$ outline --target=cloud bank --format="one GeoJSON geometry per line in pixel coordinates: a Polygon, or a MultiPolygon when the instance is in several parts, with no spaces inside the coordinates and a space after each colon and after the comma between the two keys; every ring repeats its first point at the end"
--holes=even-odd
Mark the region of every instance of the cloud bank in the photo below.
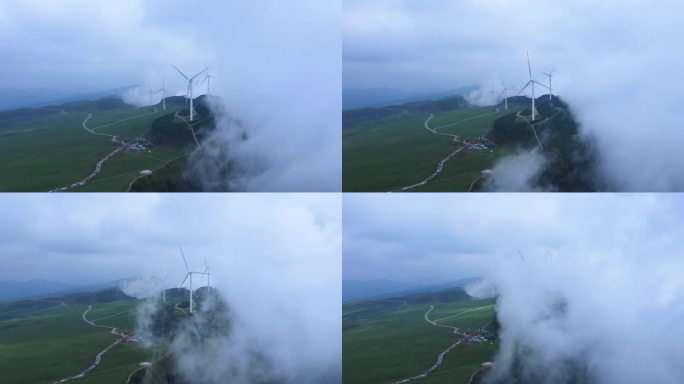
{"type": "Polygon", "coordinates": [[[470,196],[415,195],[389,196],[356,195],[345,197],[344,278],[384,278],[409,280],[429,276],[435,281],[482,275],[484,282],[466,289],[479,298],[497,292],[497,314],[501,325],[500,349],[487,382],[494,383],[677,383],[684,380],[684,370],[679,362],[684,356],[678,342],[684,334],[680,319],[684,313],[684,263],[681,256],[681,237],[684,232],[684,221],[680,215],[684,202],[680,196],[652,194],[626,195],[589,195],[505,194],[470,196]]]}

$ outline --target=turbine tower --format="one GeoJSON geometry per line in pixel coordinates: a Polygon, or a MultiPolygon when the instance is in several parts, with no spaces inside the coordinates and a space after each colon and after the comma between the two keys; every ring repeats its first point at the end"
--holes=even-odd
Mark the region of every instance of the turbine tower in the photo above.
{"type": "Polygon", "coordinates": [[[166,301],[166,285],[165,283],[168,277],[169,273],[168,271],[167,273],[161,281],[162,283],[163,303],[164,302],[166,301]]]}
{"type": "Polygon", "coordinates": [[[210,95],[210,83],[211,79],[216,78],[209,72],[208,67],[204,69],[206,72],[205,77],[203,82],[206,82],[207,84],[207,95],[210,95]]]}
{"type": "Polygon", "coordinates": [[[173,64],[172,67],[182,76],[188,81],[187,93],[185,94],[189,97],[190,109],[189,107],[190,113],[190,121],[193,121],[194,117],[194,111],[193,88],[193,80],[201,74],[205,72],[206,68],[195,75],[189,78],[182,72],[176,67],[173,64]]]}
{"type": "Polygon", "coordinates": [[[187,262],[181,247],[179,247],[184,262],[186,267],[187,273],[184,279],[178,288],[182,288],[185,282],[189,280],[189,290],[190,296],[189,307],[189,311],[192,315],[193,311],[193,298],[192,279],[193,275],[208,275],[208,266],[205,272],[198,272],[190,270],[187,262]]]}
{"type": "Polygon", "coordinates": [[[162,92],[162,98],[163,110],[166,110],[166,106],[165,101],[166,98],[165,93],[165,79],[163,79],[163,83],[162,88],[154,92],[150,91],[150,93],[152,93],[154,95],[159,94],[157,93],[162,92]]]}
{"type": "Polygon", "coordinates": [[[514,89],[507,88],[503,79],[504,78],[501,78],[501,82],[503,89],[500,95],[501,96],[502,94],[504,98],[505,110],[508,110],[508,105],[507,101],[508,95],[508,91],[512,91],[514,89]]]}
{"type": "Polygon", "coordinates": [[[548,85],[549,93],[549,101],[552,101],[552,81],[553,73],[555,69],[555,65],[549,72],[544,74],[548,79],[549,81],[549,87],[548,85]]]}
{"type": "Polygon", "coordinates": [[[535,84],[542,85],[540,86],[546,87],[545,85],[538,82],[533,78],[532,74],[530,61],[529,56],[529,52],[527,52],[527,56],[529,76],[529,80],[521,90],[518,94],[520,94],[529,86],[531,86],[531,100],[532,98],[531,107],[531,118],[533,122],[536,118],[535,97],[534,92],[535,84]]]}

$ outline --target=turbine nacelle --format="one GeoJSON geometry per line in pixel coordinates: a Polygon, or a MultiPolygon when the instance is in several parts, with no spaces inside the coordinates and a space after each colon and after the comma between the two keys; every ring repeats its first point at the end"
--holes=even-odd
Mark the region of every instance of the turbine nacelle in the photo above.
{"type": "Polygon", "coordinates": [[[188,97],[190,106],[189,111],[190,117],[190,121],[194,121],[194,110],[193,89],[193,82],[195,78],[196,78],[209,69],[206,68],[191,77],[186,76],[183,72],[173,65],[171,65],[180,75],[188,81],[187,91],[185,96],[188,97]]]}

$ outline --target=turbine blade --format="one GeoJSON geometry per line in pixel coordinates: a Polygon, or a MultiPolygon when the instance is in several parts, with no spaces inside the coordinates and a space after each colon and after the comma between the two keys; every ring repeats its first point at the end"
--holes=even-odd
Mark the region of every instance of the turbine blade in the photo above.
{"type": "Polygon", "coordinates": [[[185,280],[186,282],[189,276],[190,276],[190,272],[188,272],[185,277],[181,284],[180,283],[179,288],[182,288],[185,282],[185,280]]]}
{"type": "Polygon", "coordinates": [[[188,79],[188,77],[176,67],[172,64],[170,65],[180,74],[186,79],[188,79]]]}
{"type": "Polygon", "coordinates": [[[520,251],[518,250],[516,250],[519,255],[523,261],[526,261],[524,257],[520,251]]]}
{"type": "Polygon", "coordinates": [[[530,80],[532,80],[532,74],[530,60],[529,55],[529,51],[527,51],[528,70],[529,72],[530,80]]]}
{"type": "Polygon", "coordinates": [[[204,69],[198,73],[191,78],[189,80],[191,81],[206,71],[206,69],[204,69]]]}
{"type": "Polygon", "coordinates": [[[525,85],[518,93],[518,95],[522,93],[533,81],[531,80],[529,81],[525,84],[525,85]]]}
{"type": "Polygon", "coordinates": [[[179,246],[180,251],[182,255],[184,263],[185,263],[186,269],[189,273],[190,272],[189,267],[183,252],[182,247],[179,246]]]}
{"type": "Polygon", "coordinates": [[[550,89],[548,86],[536,81],[533,81],[534,83],[539,85],[545,88],[550,89]]]}

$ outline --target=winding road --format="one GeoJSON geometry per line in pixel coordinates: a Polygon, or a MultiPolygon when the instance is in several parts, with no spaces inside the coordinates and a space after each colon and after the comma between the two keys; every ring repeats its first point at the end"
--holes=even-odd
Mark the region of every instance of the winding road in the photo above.
{"type": "MultiPolygon", "coordinates": [[[[435,364],[422,373],[418,375],[396,381],[392,384],[401,384],[416,380],[425,378],[430,374],[440,367],[443,362],[444,356],[457,346],[463,342],[463,338],[459,338],[456,342],[452,344],[445,350],[438,354],[435,364]]],[[[437,322],[448,319],[458,317],[465,314],[494,306],[493,304],[458,313],[454,315],[449,316],[434,320],[430,320],[429,315],[434,309],[434,305],[431,305],[424,315],[424,319],[433,326],[442,327],[452,329],[454,334],[460,336],[458,327],[439,324],[437,322]]]]}
{"type": "MultiPolygon", "coordinates": [[[[51,382],[53,384],[64,383],[73,380],[81,379],[84,377],[94,369],[99,366],[102,356],[108,352],[112,348],[118,344],[123,340],[123,333],[118,332],[117,328],[96,324],[94,319],[93,321],[87,319],[88,312],[92,309],[92,305],[89,305],[82,315],[83,321],[92,326],[109,329],[111,333],[117,337],[116,341],[115,341],[97,354],[92,364],[79,374],[51,382]]],[[[105,318],[109,318],[130,311],[125,311],[105,318]]]]}
{"type": "MultiPolygon", "coordinates": [[[[459,139],[459,135],[450,133],[440,132],[439,130],[444,128],[458,125],[468,121],[499,113],[499,111],[491,112],[464,119],[453,123],[440,126],[432,129],[429,125],[430,120],[434,117],[434,113],[431,113],[429,117],[425,120],[424,125],[425,129],[434,134],[453,137],[454,142],[460,144],[464,143],[459,139]]],[[[424,185],[430,182],[442,172],[445,163],[454,156],[466,147],[462,145],[461,146],[444,158],[439,161],[434,172],[426,178],[419,182],[406,186],[397,189],[391,192],[397,192],[410,190],[424,185]]]]}
{"type": "Polygon", "coordinates": [[[48,192],[61,192],[85,185],[98,175],[100,172],[104,163],[117,153],[123,149],[124,142],[120,141],[116,135],[109,134],[105,133],[97,132],[95,130],[115,125],[123,122],[147,116],[158,112],[157,108],[154,108],[152,112],[147,113],[124,119],[104,125],[93,128],[89,128],[87,125],[88,120],[93,117],[93,113],[89,113],[82,123],[82,128],[91,134],[109,137],[114,144],[118,147],[103,158],[97,162],[94,171],[85,178],[75,182],[67,186],[52,189],[48,192]]]}
{"type": "Polygon", "coordinates": [[[521,111],[516,114],[516,116],[522,118],[531,128],[537,141],[539,147],[542,151],[544,150],[543,146],[540,141],[535,128],[534,124],[529,121],[526,116],[521,115],[522,111],[521,111]]]}
{"type": "Polygon", "coordinates": [[[180,110],[179,112],[176,112],[174,116],[181,119],[188,127],[192,134],[194,140],[198,148],[200,148],[201,147],[199,142],[197,138],[192,124],[188,122],[185,118],[179,115],[180,110]]]}

